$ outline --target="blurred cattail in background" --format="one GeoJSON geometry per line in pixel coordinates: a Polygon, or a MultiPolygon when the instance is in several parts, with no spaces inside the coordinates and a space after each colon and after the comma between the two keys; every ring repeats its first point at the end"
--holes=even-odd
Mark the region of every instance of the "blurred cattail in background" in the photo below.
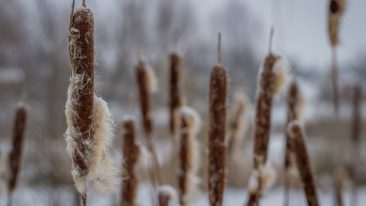
{"type": "Polygon", "coordinates": [[[267,162],[268,146],[271,128],[271,117],[272,103],[274,96],[278,95],[284,82],[285,82],[286,76],[287,63],[283,57],[277,56],[271,53],[269,53],[265,59],[263,67],[259,72],[258,86],[257,91],[255,123],[255,135],[253,157],[253,172],[252,176],[256,176],[258,177],[255,189],[249,190],[249,196],[247,204],[248,206],[253,205],[258,205],[260,197],[262,196],[263,183],[263,168],[267,162]]]}
{"type": "Polygon", "coordinates": [[[246,131],[247,131],[248,123],[246,120],[247,114],[250,107],[250,103],[248,98],[247,97],[244,93],[238,93],[235,93],[233,105],[231,111],[231,118],[228,126],[229,128],[228,134],[229,133],[227,141],[228,143],[228,147],[227,152],[229,157],[233,157],[233,155],[235,155],[236,150],[238,150],[241,142],[244,138],[246,131]]]}
{"type": "Polygon", "coordinates": [[[210,206],[220,206],[222,205],[224,189],[225,185],[225,172],[226,144],[225,140],[226,120],[226,109],[227,87],[227,73],[225,68],[219,65],[216,65],[212,68],[210,80],[209,97],[209,141],[208,146],[209,154],[208,177],[208,187],[210,206]]]}
{"type": "Polygon", "coordinates": [[[9,166],[8,169],[8,175],[9,173],[8,181],[8,185],[7,185],[9,200],[8,198],[9,206],[11,205],[11,203],[12,195],[16,187],[19,172],[20,172],[21,161],[21,157],[23,148],[24,136],[26,127],[27,113],[26,107],[24,103],[20,102],[16,110],[15,118],[13,127],[12,140],[12,148],[9,154],[8,161],[9,166]]]}
{"type": "Polygon", "coordinates": [[[346,2],[346,0],[329,0],[328,15],[328,29],[329,41],[332,47],[336,47],[339,43],[339,38],[338,34],[339,34],[340,23],[341,17],[342,17],[345,10],[346,2]]]}
{"type": "Polygon", "coordinates": [[[193,197],[197,191],[198,188],[199,178],[197,174],[198,172],[200,160],[197,136],[198,130],[199,132],[201,122],[199,114],[193,109],[186,106],[181,108],[179,117],[181,118],[180,125],[180,150],[179,154],[180,160],[179,181],[180,197],[180,202],[182,206],[189,205],[189,202],[193,197]]]}
{"type": "Polygon", "coordinates": [[[136,166],[139,160],[140,156],[140,151],[139,147],[136,143],[135,136],[135,122],[132,118],[128,118],[124,120],[123,125],[124,132],[123,137],[123,143],[122,147],[123,157],[124,160],[122,164],[125,168],[126,174],[125,172],[126,179],[122,185],[121,206],[137,206],[136,200],[138,191],[139,180],[137,175],[136,166]]]}
{"type": "Polygon", "coordinates": [[[170,131],[173,136],[175,135],[176,129],[179,124],[177,123],[179,122],[178,111],[182,103],[181,79],[182,77],[181,72],[182,68],[181,63],[181,57],[176,53],[171,53],[169,57],[170,57],[170,68],[169,73],[170,71],[169,80],[169,101],[170,127],[170,131]]]}
{"type": "Polygon", "coordinates": [[[295,156],[296,162],[301,178],[308,205],[309,206],[318,206],[319,204],[313,173],[311,169],[310,161],[307,150],[305,142],[305,134],[302,127],[298,121],[291,121],[288,126],[288,133],[295,156]]]}
{"type": "Polygon", "coordinates": [[[70,28],[69,43],[69,47],[71,66],[71,73],[65,112],[68,127],[65,134],[67,145],[67,150],[72,158],[72,173],[76,187],[81,194],[81,204],[86,206],[87,196],[88,180],[93,181],[94,186],[97,190],[106,191],[112,190],[118,182],[117,173],[116,169],[112,166],[109,154],[107,152],[113,137],[113,121],[106,102],[102,98],[98,97],[94,94],[94,26],[93,14],[90,9],[83,8],[73,13],[70,28]]]}
{"type": "Polygon", "coordinates": [[[160,186],[158,190],[158,198],[159,206],[169,206],[173,205],[171,203],[172,200],[176,199],[177,195],[177,193],[173,186],[167,185],[162,185],[164,186],[160,186]]]}
{"type": "Polygon", "coordinates": [[[285,199],[285,205],[289,205],[289,192],[291,184],[290,179],[290,174],[292,170],[296,167],[294,160],[294,150],[291,144],[289,143],[291,143],[289,135],[286,131],[287,131],[287,127],[289,123],[295,120],[299,120],[301,116],[301,111],[303,107],[303,97],[301,92],[298,86],[296,79],[293,79],[289,85],[287,93],[287,121],[285,129],[285,135],[286,141],[285,152],[284,169],[285,199]]]}

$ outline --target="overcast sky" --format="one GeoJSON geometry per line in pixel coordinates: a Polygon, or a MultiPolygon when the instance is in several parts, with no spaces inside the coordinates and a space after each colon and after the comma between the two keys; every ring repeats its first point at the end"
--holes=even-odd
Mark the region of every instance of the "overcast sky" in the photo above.
{"type": "MultiPolygon", "coordinates": [[[[250,9],[264,25],[263,31],[268,33],[272,24],[275,28],[275,36],[274,49],[294,58],[300,62],[309,66],[316,66],[327,67],[330,63],[330,50],[327,37],[327,6],[328,0],[240,0],[246,3],[250,9]]],[[[362,54],[366,52],[366,0],[348,0],[345,14],[342,23],[340,36],[341,38],[341,44],[339,48],[339,61],[342,63],[348,63],[362,54]]],[[[226,0],[202,0],[196,1],[196,5],[207,11],[219,8],[225,4],[226,0]]],[[[268,35],[261,35],[262,41],[260,41],[263,45],[259,46],[259,54],[264,55],[267,49],[268,35]]]]}

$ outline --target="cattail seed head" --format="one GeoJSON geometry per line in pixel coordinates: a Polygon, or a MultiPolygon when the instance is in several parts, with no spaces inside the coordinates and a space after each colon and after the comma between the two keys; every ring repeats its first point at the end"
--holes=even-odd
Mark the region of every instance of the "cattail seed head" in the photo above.
{"type": "Polygon", "coordinates": [[[141,111],[144,131],[147,136],[151,134],[153,127],[152,116],[151,112],[150,99],[149,94],[155,91],[156,91],[156,79],[152,69],[150,67],[146,66],[144,61],[145,60],[141,59],[140,60],[136,67],[136,75],[139,94],[141,111]]]}
{"type": "Polygon", "coordinates": [[[94,94],[94,26],[93,13],[88,9],[84,8],[75,12],[72,16],[69,40],[69,47],[71,66],[71,71],[70,84],[68,90],[68,97],[65,112],[67,124],[66,139],[68,152],[72,158],[72,173],[76,187],[82,195],[82,201],[85,205],[88,181],[93,181],[95,189],[102,191],[109,191],[119,182],[117,176],[117,171],[112,165],[110,156],[107,151],[110,146],[113,136],[113,128],[114,124],[106,102],[101,98],[94,94]]]}
{"type": "Polygon", "coordinates": [[[8,192],[11,194],[14,190],[16,186],[17,181],[21,163],[21,158],[24,139],[24,135],[26,127],[27,113],[26,106],[22,103],[21,102],[18,106],[16,111],[14,125],[13,129],[12,148],[8,158],[9,168],[8,188],[8,192]]]}
{"type": "Polygon", "coordinates": [[[328,30],[329,40],[332,47],[334,47],[338,45],[339,41],[338,32],[339,34],[340,21],[343,14],[345,10],[346,2],[346,0],[329,0],[328,15],[328,30]]]}
{"type": "Polygon", "coordinates": [[[176,53],[171,53],[170,56],[170,66],[169,87],[169,101],[170,123],[170,131],[173,135],[174,134],[177,126],[177,120],[179,119],[177,116],[178,110],[181,105],[182,105],[181,82],[181,57],[176,53]]]}
{"type": "Polygon", "coordinates": [[[180,133],[180,149],[179,153],[180,159],[179,184],[180,194],[180,199],[181,205],[187,205],[192,198],[196,191],[199,181],[199,179],[197,175],[199,163],[198,146],[198,141],[196,136],[200,127],[201,121],[199,116],[196,111],[189,107],[186,106],[181,108],[180,113],[181,120],[180,133]]]}
{"type": "Polygon", "coordinates": [[[272,101],[274,96],[279,93],[281,86],[283,82],[285,72],[280,70],[284,70],[283,63],[277,63],[282,58],[271,53],[266,57],[262,70],[259,73],[259,82],[257,95],[255,123],[255,132],[254,155],[254,168],[259,170],[259,167],[264,165],[267,159],[269,137],[270,133],[271,125],[271,119],[272,101]]]}
{"type": "MultiPolygon", "coordinates": [[[[287,101],[287,121],[286,125],[295,120],[299,120],[301,116],[301,112],[303,107],[303,97],[301,91],[300,91],[296,80],[293,80],[290,84],[288,88],[287,101]]],[[[285,170],[288,170],[294,166],[293,163],[293,149],[290,143],[289,136],[287,132],[286,133],[286,142],[285,161],[285,165],[284,163],[285,170]]]]}
{"type": "Polygon", "coordinates": [[[136,172],[136,167],[139,160],[140,155],[140,151],[139,147],[135,142],[135,123],[133,119],[126,119],[123,123],[124,134],[123,135],[123,143],[122,148],[124,160],[124,164],[127,178],[123,185],[122,192],[121,206],[137,206],[136,199],[138,190],[138,186],[139,182],[136,172]]]}
{"type": "Polygon", "coordinates": [[[225,138],[226,116],[226,109],[227,87],[227,72],[222,66],[216,65],[212,68],[210,80],[209,103],[209,145],[208,147],[209,151],[208,182],[209,198],[211,206],[218,206],[222,205],[223,196],[225,183],[225,161],[226,151],[225,138]]]}
{"type": "Polygon", "coordinates": [[[231,119],[229,124],[229,128],[230,134],[228,140],[227,138],[228,146],[228,153],[230,157],[233,152],[234,152],[234,146],[240,143],[240,142],[244,137],[247,127],[247,122],[245,122],[245,119],[247,114],[250,107],[250,103],[248,98],[247,97],[244,93],[236,93],[234,97],[234,101],[233,106],[231,112],[231,119]]]}
{"type": "Polygon", "coordinates": [[[291,143],[293,146],[295,155],[296,163],[298,167],[303,184],[304,189],[307,200],[308,206],[318,206],[319,204],[317,193],[314,181],[313,173],[312,172],[309,158],[304,139],[305,135],[302,127],[298,121],[291,121],[288,126],[288,132],[290,139],[291,143]]]}

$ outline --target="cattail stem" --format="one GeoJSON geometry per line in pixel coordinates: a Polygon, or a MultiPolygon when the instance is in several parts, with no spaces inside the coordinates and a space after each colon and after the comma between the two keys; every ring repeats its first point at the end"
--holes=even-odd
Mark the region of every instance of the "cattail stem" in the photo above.
{"type": "Polygon", "coordinates": [[[12,147],[11,151],[9,155],[9,173],[10,175],[8,179],[8,185],[9,205],[11,205],[12,194],[14,191],[16,187],[17,182],[21,164],[21,158],[23,146],[25,129],[26,127],[27,112],[25,107],[24,104],[19,104],[17,109],[16,111],[13,130],[12,147]]]}
{"type": "Polygon", "coordinates": [[[227,81],[227,73],[224,67],[217,65],[212,68],[210,80],[209,103],[209,148],[208,185],[210,205],[213,206],[221,206],[222,204],[225,182],[225,160],[226,154],[225,137],[226,115],[227,81]]]}
{"type": "Polygon", "coordinates": [[[92,12],[88,9],[81,9],[73,14],[70,32],[69,48],[71,60],[71,76],[70,81],[72,116],[72,124],[78,134],[72,137],[71,137],[75,143],[72,153],[72,165],[74,180],[80,181],[84,188],[78,191],[82,193],[81,204],[86,205],[87,194],[86,193],[86,177],[89,171],[91,162],[92,148],[88,145],[93,142],[93,117],[94,95],[94,22],[92,12]]]}
{"type": "Polygon", "coordinates": [[[178,117],[177,116],[178,110],[180,107],[182,103],[181,84],[181,57],[176,53],[171,53],[170,56],[170,68],[169,89],[169,101],[170,123],[170,130],[171,134],[175,135],[177,124],[178,117]]]}
{"type": "Polygon", "coordinates": [[[305,135],[303,129],[297,121],[292,121],[288,127],[288,133],[290,137],[291,143],[294,149],[295,157],[302,181],[308,205],[309,206],[318,206],[319,204],[317,193],[314,181],[313,173],[312,172],[309,158],[304,139],[305,135]]]}
{"type": "Polygon", "coordinates": [[[123,122],[124,133],[123,138],[123,143],[122,148],[124,160],[124,165],[126,168],[126,172],[127,178],[123,185],[122,189],[121,202],[121,206],[137,206],[136,200],[139,182],[137,176],[135,169],[137,163],[139,159],[140,153],[139,147],[135,142],[135,125],[134,120],[128,119],[123,122]]]}
{"type": "Polygon", "coordinates": [[[221,63],[221,32],[219,32],[218,35],[217,51],[217,64],[220,65],[221,63]]]}

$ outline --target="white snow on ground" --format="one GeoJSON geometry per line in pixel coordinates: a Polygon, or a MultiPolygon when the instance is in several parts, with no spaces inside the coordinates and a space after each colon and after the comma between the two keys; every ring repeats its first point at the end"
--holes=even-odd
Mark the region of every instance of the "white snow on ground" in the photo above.
{"type": "MultiPolygon", "coordinates": [[[[16,206],[30,205],[45,206],[53,205],[64,206],[72,206],[76,196],[72,187],[53,188],[49,187],[21,187],[15,193],[13,200],[13,205],[16,206]]],[[[101,206],[118,205],[119,201],[119,192],[116,191],[113,195],[105,195],[98,193],[88,192],[89,197],[88,201],[90,206],[101,206]]],[[[228,206],[243,205],[246,200],[247,195],[247,191],[243,189],[239,189],[227,188],[224,197],[224,206],[228,206]]],[[[275,188],[263,197],[260,205],[265,206],[282,205],[283,199],[283,192],[282,188],[275,188]]],[[[151,206],[151,187],[145,184],[142,184],[138,196],[138,201],[141,206],[151,206]]],[[[290,205],[303,206],[307,204],[302,190],[297,189],[291,192],[290,201],[290,205]]],[[[325,206],[330,206],[334,205],[331,190],[327,191],[319,191],[320,201],[320,205],[325,206]]],[[[209,206],[207,193],[201,193],[200,198],[191,204],[193,206],[209,206]]],[[[358,205],[364,205],[366,202],[366,187],[358,189],[358,205]]],[[[345,206],[350,205],[350,193],[345,193],[346,202],[345,206]]],[[[175,206],[179,204],[175,201],[174,201],[173,205],[175,206]]]]}

